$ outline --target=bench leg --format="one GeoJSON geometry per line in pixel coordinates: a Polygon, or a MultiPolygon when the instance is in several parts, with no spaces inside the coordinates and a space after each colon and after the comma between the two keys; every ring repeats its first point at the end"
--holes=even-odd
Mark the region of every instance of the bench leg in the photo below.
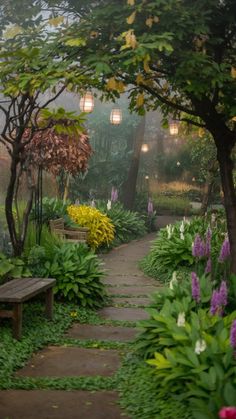
{"type": "Polygon", "coordinates": [[[23,307],[22,303],[15,303],[13,309],[13,334],[14,338],[18,340],[21,338],[22,330],[22,319],[23,307]]]}
{"type": "Polygon", "coordinates": [[[48,319],[52,320],[53,316],[53,306],[54,298],[53,289],[51,288],[46,291],[45,301],[46,305],[45,314],[48,319]]]}

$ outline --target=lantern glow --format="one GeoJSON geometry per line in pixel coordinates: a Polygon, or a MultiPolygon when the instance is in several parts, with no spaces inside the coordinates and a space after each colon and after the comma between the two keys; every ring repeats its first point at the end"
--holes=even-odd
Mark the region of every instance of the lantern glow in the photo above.
{"type": "Polygon", "coordinates": [[[111,124],[115,125],[119,125],[121,123],[122,119],[122,113],[121,109],[117,108],[113,108],[115,109],[112,109],[110,116],[110,120],[111,124]]]}
{"type": "Polygon", "coordinates": [[[143,145],[142,143],[141,151],[145,153],[149,151],[149,147],[148,144],[144,143],[143,145]]]}
{"type": "Polygon", "coordinates": [[[93,111],[94,107],[94,98],[92,93],[90,92],[86,92],[84,96],[81,97],[80,102],[80,110],[83,112],[89,113],[93,111]]]}
{"type": "Polygon", "coordinates": [[[169,125],[170,136],[171,135],[177,135],[179,131],[178,123],[175,121],[171,121],[169,125]]]}

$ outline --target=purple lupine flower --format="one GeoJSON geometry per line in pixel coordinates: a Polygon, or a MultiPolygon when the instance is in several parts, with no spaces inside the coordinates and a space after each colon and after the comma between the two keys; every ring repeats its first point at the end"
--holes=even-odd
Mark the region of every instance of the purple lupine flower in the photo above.
{"type": "Polygon", "coordinates": [[[214,290],[212,294],[211,301],[211,306],[210,311],[212,315],[216,315],[217,314],[222,316],[224,312],[224,307],[227,305],[228,299],[227,300],[228,292],[226,281],[222,281],[220,286],[219,290],[214,290]]]}
{"type": "Polygon", "coordinates": [[[227,285],[226,281],[223,280],[221,283],[219,291],[220,302],[222,306],[226,306],[228,302],[228,292],[227,285]]]}
{"type": "Polygon", "coordinates": [[[153,203],[150,197],[148,200],[148,205],[147,209],[148,215],[152,215],[153,213],[153,203]]]}
{"type": "Polygon", "coordinates": [[[226,237],[222,245],[220,253],[218,260],[218,261],[222,263],[226,261],[226,259],[228,259],[230,255],[230,244],[228,238],[226,237]]]}
{"type": "Polygon", "coordinates": [[[206,237],[205,252],[205,256],[209,257],[211,253],[211,245],[212,231],[209,226],[206,233],[206,237]]]}
{"type": "Polygon", "coordinates": [[[201,239],[200,235],[198,234],[196,234],[195,239],[193,245],[192,251],[192,255],[195,257],[203,257],[205,254],[205,247],[204,243],[201,239]]]}
{"type": "Polygon", "coordinates": [[[191,272],[192,286],[192,296],[194,300],[198,303],[200,302],[200,285],[199,280],[195,272],[191,272]]]}
{"type": "Polygon", "coordinates": [[[231,327],[230,336],[230,343],[232,348],[236,349],[236,320],[234,320],[231,327]]]}
{"type": "Polygon", "coordinates": [[[210,312],[212,315],[216,315],[218,313],[219,307],[219,292],[216,290],[214,290],[212,294],[211,301],[210,312]]]}
{"type": "Polygon", "coordinates": [[[205,269],[205,274],[211,273],[212,269],[212,263],[210,257],[207,261],[207,263],[205,269]]]}
{"type": "Polygon", "coordinates": [[[112,202],[116,202],[118,199],[118,190],[114,187],[112,187],[111,194],[111,200],[112,202]]]}

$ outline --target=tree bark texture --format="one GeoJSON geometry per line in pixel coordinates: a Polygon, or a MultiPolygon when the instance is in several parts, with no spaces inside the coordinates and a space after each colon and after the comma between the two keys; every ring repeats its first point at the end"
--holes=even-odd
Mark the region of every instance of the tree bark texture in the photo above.
{"type": "Polygon", "coordinates": [[[209,163],[209,167],[207,175],[205,187],[204,189],[204,193],[202,201],[201,210],[201,215],[204,215],[207,211],[210,201],[212,194],[213,188],[216,180],[217,174],[217,162],[218,161],[214,160],[210,162],[209,163]]]}
{"type": "Polygon", "coordinates": [[[233,171],[234,165],[233,161],[231,157],[232,150],[235,142],[234,134],[230,135],[228,132],[228,138],[225,138],[222,136],[217,135],[214,139],[216,144],[217,150],[217,158],[219,162],[223,193],[224,193],[224,202],[226,214],[227,226],[231,252],[231,272],[236,274],[236,196],[234,184],[233,179],[233,171]]]}
{"type": "Polygon", "coordinates": [[[136,188],[140,160],[141,148],[143,143],[145,130],[145,117],[143,117],[139,124],[137,128],[137,134],[135,138],[133,155],[131,161],[127,179],[124,183],[123,188],[123,203],[126,209],[132,210],[134,208],[136,188]]]}

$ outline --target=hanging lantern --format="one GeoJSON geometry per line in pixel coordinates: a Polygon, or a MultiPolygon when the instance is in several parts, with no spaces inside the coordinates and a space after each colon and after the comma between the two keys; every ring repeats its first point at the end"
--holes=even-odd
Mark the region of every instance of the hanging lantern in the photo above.
{"type": "Polygon", "coordinates": [[[112,109],[110,116],[110,120],[111,124],[115,125],[119,125],[121,123],[122,119],[122,110],[118,108],[113,108],[115,109],[112,109]]]}
{"type": "Polygon", "coordinates": [[[169,129],[170,135],[177,135],[179,130],[178,122],[174,120],[172,121],[171,121],[169,125],[169,129]]]}
{"type": "Polygon", "coordinates": [[[81,97],[80,102],[80,110],[83,112],[89,113],[93,111],[94,107],[94,98],[92,93],[90,92],[86,92],[84,96],[81,97]]]}
{"type": "Polygon", "coordinates": [[[149,147],[148,144],[144,143],[143,145],[142,143],[141,151],[145,153],[149,151],[149,147]]]}

